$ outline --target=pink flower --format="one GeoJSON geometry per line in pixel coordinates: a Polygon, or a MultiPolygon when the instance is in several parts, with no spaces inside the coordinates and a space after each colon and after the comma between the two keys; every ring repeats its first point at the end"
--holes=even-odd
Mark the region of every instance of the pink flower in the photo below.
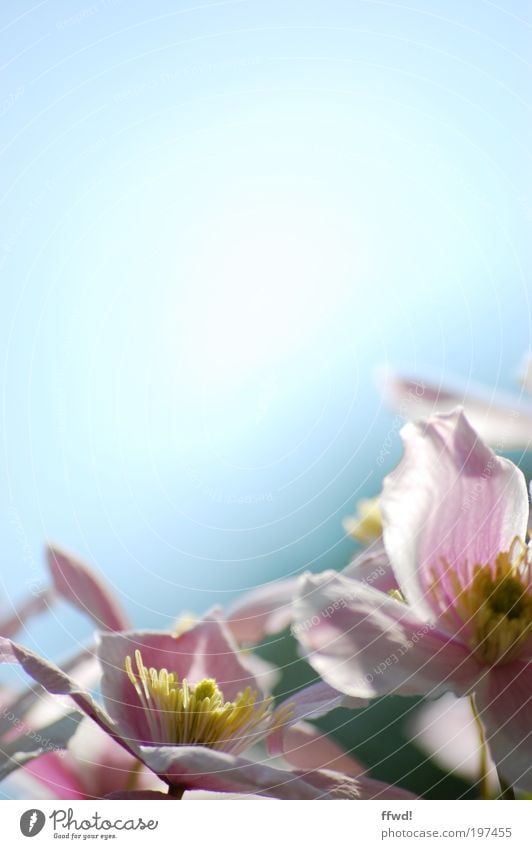
{"type": "Polygon", "coordinates": [[[19,771],[15,777],[15,784],[25,791],[28,798],[82,799],[102,798],[112,793],[137,790],[160,790],[166,787],[141,762],[113,740],[91,720],[84,718],[69,741],[66,751],[51,751],[36,759],[19,771]]]}
{"type": "MultiPolygon", "coordinates": [[[[75,732],[79,721],[79,714],[74,710],[70,700],[50,696],[43,688],[34,685],[16,696],[4,690],[0,690],[0,780],[4,779],[24,765],[48,753],[64,749],[75,732]]],[[[96,664],[90,651],[82,650],[65,663],[64,670],[72,673],[87,686],[92,686],[95,680],[96,664]]]]}
{"type": "Polygon", "coordinates": [[[196,789],[261,795],[284,799],[355,798],[360,794],[359,785],[353,777],[327,770],[286,770],[243,757],[244,752],[292,720],[293,708],[286,705],[275,708],[270,698],[263,695],[254,677],[244,664],[225,626],[216,617],[209,617],[179,636],[154,632],[102,633],[99,638],[98,656],[102,672],[101,688],[105,710],[68,675],[50,663],[9,640],[0,639],[0,660],[18,663],[50,693],[69,696],[76,707],[96,722],[116,743],[140,761],[169,787],[171,794],[179,795],[185,790],[196,789]]]}
{"type": "Polygon", "coordinates": [[[381,503],[384,522],[384,543],[404,600],[400,600],[362,583],[331,572],[305,578],[300,586],[295,632],[313,666],[329,685],[349,695],[369,698],[387,693],[438,695],[448,690],[459,696],[473,694],[493,757],[503,777],[526,788],[532,785],[531,731],[532,721],[532,594],[530,556],[524,541],[527,530],[528,500],[523,474],[509,461],[498,457],[484,445],[460,410],[450,414],[434,416],[426,424],[409,424],[402,430],[406,454],[396,470],[385,481],[381,503]]]}
{"type": "Polygon", "coordinates": [[[30,595],[17,609],[0,611],[0,636],[8,638],[13,637],[30,618],[47,610],[58,597],[64,599],[83,613],[89,616],[100,630],[123,630],[129,627],[129,622],[118,601],[108,585],[87,565],[77,557],[56,546],[50,545],[46,547],[46,559],[50,580],[50,586],[30,595]]]}

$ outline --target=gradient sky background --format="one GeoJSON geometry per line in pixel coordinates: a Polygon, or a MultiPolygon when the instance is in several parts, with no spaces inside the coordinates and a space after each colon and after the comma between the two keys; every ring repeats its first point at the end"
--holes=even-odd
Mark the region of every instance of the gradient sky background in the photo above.
{"type": "MultiPolygon", "coordinates": [[[[327,0],[197,3],[84,0],[77,2],[3,2],[0,10],[1,78],[0,324],[2,381],[1,588],[9,604],[44,579],[42,544],[50,538],[81,554],[105,572],[139,626],[167,626],[183,609],[202,610],[260,582],[308,568],[342,567],[355,549],[340,523],[362,494],[375,494],[400,452],[396,423],[379,398],[374,369],[388,362],[444,380],[454,375],[511,389],[520,359],[531,343],[531,4],[525,0],[411,0],[407,3],[327,0]],[[388,441],[393,446],[383,465],[378,458],[388,441]]],[[[60,651],[92,630],[84,619],[61,607],[44,623],[36,646],[47,653],[60,651]]]]}

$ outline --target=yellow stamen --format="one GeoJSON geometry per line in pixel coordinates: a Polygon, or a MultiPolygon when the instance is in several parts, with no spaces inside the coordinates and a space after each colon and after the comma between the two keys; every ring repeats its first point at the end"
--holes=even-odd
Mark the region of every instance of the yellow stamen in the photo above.
{"type": "Polygon", "coordinates": [[[445,575],[439,575],[433,570],[434,581],[430,588],[444,618],[455,617],[463,624],[469,627],[470,634],[469,639],[471,648],[480,660],[490,665],[500,664],[513,659],[523,644],[532,634],[532,601],[531,568],[525,543],[516,538],[508,551],[499,553],[495,560],[495,564],[475,565],[468,579],[445,563],[445,575]],[[450,588],[452,598],[445,591],[446,583],[450,588]]]}
{"type": "Polygon", "coordinates": [[[205,679],[192,686],[186,679],[179,680],[176,674],[164,669],[158,670],[144,666],[141,653],[138,649],[135,653],[135,672],[130,655],[125,659],[125,670],[145,712],[152,742],[160,744],[200,745],[227,752],[237,753],[251,746],[290,718],[292,711],[290,706],[274,710],[272,697],[258,701],[260,694],[248,687],[238,694],[234,701],[225,701],[224,696],[214,679],[205,679]]]}
{"type": "Polygon", "coordinates": [[[382,534],[382,519],[379,502],[379,497],[359,500],[357,504],[357,511],[355,515],[344,519],[343,524],[345,531],[364,545],[368,544],[379,538],[382,534]]]}

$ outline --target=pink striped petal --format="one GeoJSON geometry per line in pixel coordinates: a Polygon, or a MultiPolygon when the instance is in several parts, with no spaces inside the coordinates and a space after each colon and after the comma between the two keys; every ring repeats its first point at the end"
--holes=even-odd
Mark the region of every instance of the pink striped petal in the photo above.
{"type": "MultiPolygon", "coordinates": [[[[437,575],[440,586],[445,587],[450,566],[459,570],[468,583],[473,565],[493,563],[498,553],[509,549],[516,534],[524,540],[529,514],[527,490],[523,474],[508,460],[498,457],[484,445],[460,410],[450,414],[435,416],[426,423],[408,424],[402,430],[405,452],[403,459],[393,473],[385,479],[381,501],[384,524],[384,541],[395,575],[408,602],[425,618],[439,614],[430,589],[437,575]]],[[[453,588],[449,583],[450,606],[453,600],[453,588]]]]}
{"type": "Polygon", "coordinates": [[[47,562],[52,577],[54,588],[59,595],[93,620],[99,629],[113,631],[125,630],[130,626],[126,616],[111,590],[102,579],[92,569],[77,558],[56,546],[49,545],[47,549],[47,562]]]}
{"type": "Polygon", "coordinates": [[[334,572],[327,572],[320,575],[307,575],[301,582],[299,599],[296,603],[296,624],[294,632],[304,649],[309,662],[325,681],[337,690],[354,697],[369,698],[387,693],[408,694],[438,693],[448,689],[458,693],[469,692],[483,669],[465,647],[447,636],[432,624],[420,619],[409,606],[359,582],[350,580],[334,572]]]}

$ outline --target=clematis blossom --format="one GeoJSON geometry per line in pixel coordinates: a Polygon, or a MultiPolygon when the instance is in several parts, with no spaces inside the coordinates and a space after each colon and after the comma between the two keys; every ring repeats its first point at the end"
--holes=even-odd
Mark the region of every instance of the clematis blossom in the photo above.
{"type": "Polygon", "coordinates": [[[68,695],[76,707],[92,719],[118,744],[164,782],[171,796],[181,796],[184,791],[196,789],[249,794],[285,799],[356,798],[360,795],[359,784],[354,778],[329,770],[287,770],[244,757],[244,753],[291,719],[292,706],[274,707],[272,698],[263,696],[254,677],[243,664],[224,624],[215,617],[209,617],[177,637],[164,632],[100,633],[97,653],[102,673],[101,686],[104,708],[72,678],[49,662],[9,640],[0,639],[0,659],[18,664],[51,694],[68,695]]]}
{"type": "Polygon", "coordinates": [[[529,548],[525,544],[529,507],[524,475],[509,461],[496,456],[481,440],[460,409],[403,427],[404,457],[395,471],[385,479],[381,502],[385,547],[402,595],[390,594],[334,572],[302,578],[296,605],[297,636],[312,666],[331,687],[352,696],[370,698],[388,693],[436,696],[448,691],[458,696],[472,696],[494,761],[505,780],[526,789],[532,787],[532,572],[529,548]]]}

